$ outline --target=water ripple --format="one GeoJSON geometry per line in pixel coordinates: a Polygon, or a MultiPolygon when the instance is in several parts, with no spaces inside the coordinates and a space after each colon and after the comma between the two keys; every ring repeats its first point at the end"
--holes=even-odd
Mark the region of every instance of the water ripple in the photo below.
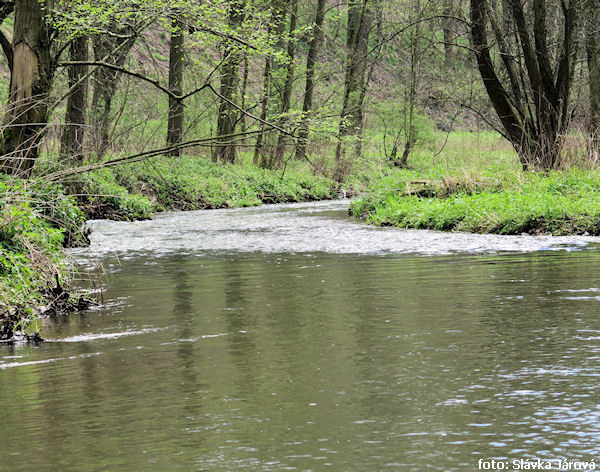
{"type": "Polygon", "coordinates": [[[287,253],[308,253],[321,252],[343,254],[395,254],[412,253],[430,255],[440,255],[460,252],[483,253],[504,251],[525,252],[544,250],[577,251],[591,244],[600,244],[600,238],[579,236],[567,237],[537,236],[505,236],[372,227],[347,217],[348,201],[325,202],[278,205],[251,208],[164,213],[149,221],[129,222],[97,221],[91,222],[93,230],[91,248],[74,250],[72,254],[101,257],[109,254],[128,255],[150,252],[159,255],[185,252],[197,254],[201,252],[234,253],[242,252],[287,253]]]}

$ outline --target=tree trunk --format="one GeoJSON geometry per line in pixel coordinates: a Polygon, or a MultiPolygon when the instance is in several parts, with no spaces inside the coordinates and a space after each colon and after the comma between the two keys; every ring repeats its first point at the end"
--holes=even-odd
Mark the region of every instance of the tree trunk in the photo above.
{"type": "MultiPolygon", "coordinates": [[[[237,89],[237,79],[240,60],[240,52],[236,45],[226,44],[224,47],[224,61],[221,68],[222,70],[220,91],[221,99],[219,106],[217,124],[217,133],[218,143],[213,151],[212,157],[215,162],[221,160],[224,162],[234,163],[236,159],[237,150],[235,145],[231,141],[231,135],[235,132],[238,110],[234,105],[235,101],[235,93],[237,89]]],[[[228,24],[231,29],[236,29],[243,23],[244,15],[245,1],[241,0],[232,1],[229,11],[228,24]]]]}
{"type": "MultiPolygon", "coordinates": [[[[562,146],[570,115],[569,99],[572,86],[577,49],[576,42],[578,24],[577,17],[582,0],[565,1],[560,11],[554,12],[556,20],[561,14],[558,55],[551,53],[548,48],[548,36],[546,0],[534,0],[530,9],[525,9],[521,0],[511,0],[505,13],[513,18],[518,39],[512,51],[507,50],[508,42],[498,41],[502,59],[508,70],[508,87],[503,82],[490,53],[491,46],[487,38],[487,24],[491,21],[493,30],[498,30],[499,26],[490,15],[489,6],[486,0],[471,0],[471,33],[478,66],[486,91],[502,125],[505,136],[512,144],[519,156],[523,168],[547,171],[559,165],[562,146]],[[523,61],[521,65],[527,75],[527,83],[511,70],[511,63],[516,57],[523,61]]],[[[506,31],[496,34],[497,39],[509,34],[506,31]]]]}
{"type": "Polygon", "coordinates": [[[47,9],[46,1],[34,0],[22,0],[15,3],[15,13],[12,51],[13,61],[8,102],[8,109],[4,124],[5,128],[0,141],[0,168],[7,173],[28,177],[38,155],[38,151],[48,118],[48,100],[53,81],[54,66],[51,54],[51,26],[46,22],[47,9]]]}
{"type": "Polygon", "coordinates": [[[586,5],[586,12],[587,28],[585,34],[587,59],[589,79],[590,107],[589,134],[590,134],[589,157],[591,163],[596,164],[600,161],[600,28],[597,24],[596,19],[597,13],[600,8],[600,0],[587,0],[586,5]]]}
{"type": "Polygon", "coordinates": [[[296,158],[301,159],[306,158],[306,153],[308,134],[308,117],[313,108],[315,67],[317,57],[323,37],[323,26],[325,14],[325,6],[326,0],[318,0],[317,7],[313,29],[313,34],[310,43],[307,57],[305,89],[303,101],[303,112],[298,134],[298,144],[296,150],[296,158]]]}
{"type": "MultiPolygon", "coordinates": [[[[294,35],[296,30],[298,9],[298,0],[293,0],[291,5],[289,29],[289,35],[287,48],[288,62],[286,65],[286,75],[283,90],[281,111],[283,118],[279,120],[278,127],[284,127],[286,119],[285,115],[290,112],[295,66],[295,56],[296,48],[294,35]]],[[[283,164],[286,144],[288,140],[287,135],[280,133],[278,139],[277,145],[271,159],[269,168],[280,168],[283,164]]]]}
{"type": "MultiPolygon", "coordinates": [[[[249,63],[248,54],[244,53],[243,57],[242,80],[240,91],[241,104],[240,105],[241,110],[239,114],[239,121],[241,125],[241,130],[242,136],[246,134],[247,130],[247,117],[245,111],[246,107],[247,95],[248,82],[249,74],[249,63]]],[[[246,136],[243,136],[241,142],[244,146],[247,142],[246,136]]]]}
{"type": "MultiPolygon", "coordinates": [[[[408,167],[408,158],[416,143],[416,135],[414,123],[414,118],[417,98],[420,63],[421,57],[419,49],[419,44],[421,33],[421,23],[417,22],[411,29],[410,34],[410,77],[408,95],[406,102],[408,106],[408,113],[405,112],[405,118],[406,122],[405,129],[405,145],[403,153],[398,165],[403,168],[408,167]]],[[[411,0],[410,4],[413,15],[420,15],[420,0],[411,0]]]]}
{"type": "Polygon", "coordinates": [[[364,0],[360,2],[350,1],[348,8],[347,55],[347,62],[345,82],[345,91],[339,131],[339,139],[336,151],[336,168],[334,174],[334,179],[340,182],[344,180],[351,170],[353,160],[360,156],[363,121],[363,101],[365,94],[363,89],[366,87],[365,78],[368,48],[368,41],[373,15],[371,0],[364,0]],[[349,137],[353,137],[352,154],[348,158],[345,142],[349,137]]]}
{"type": "MultiPolygon", "coordinates": [[[[169,69],[169,91],[176,95],[182,96],[183,84],[184,50],[184,35],[183,31],[184,25],[178,12],[173,14],[170,44],[169,69]]],[[[168,131],[167,129],[167,147],[174,146],[183,143],[184,111],[183,102],[169,95],[168,131]]],[[[175,149],[169,153],[170,156],[179,157],[181,153],[181,149],[175,149]]]]}
{"type": "Polygon", "coordinates": [[[455,20],[452,18],[455,12],[454,5],[454,0],[444,0],[443,10],[442,27],[444,42],[444,50],[445,64],[447,67],[451,66],[455,58],[455,49],[454,44],[456,32],[455,31],[456,27],[455,20]]]}
{"type": "Polygon", "coordinates": [[[261,98],[261,103],[262,101],[259,129],[254,149],[253,162],[254,166],[260,163],[262,167],[266,167],[267,165],[262,159],[263,148],[264,130],[265,129],[264,124],[268,116],[268,110],[271,91],[271,75],[272,59],[270,55],[265,59],[265,63],[263,75],[263,88],[261,98]]]}
{"type": "MultiPolygon", "coordinates": [[[[275,87],[274,74],[279,68],[279,63],[269,54],[265,61],[265,67],[263,77],[263,84],[262,103],[260,119],[259,132],[257,136],[253,161],[255,164],[259,163],[262,168],[270,168],[270,159],[269,154],[264,151],[265,131],[265,126],[264,122],[269,118],[269,111],[272,91],[275,87]]],[[[276,48],[282,50],[284,45],[283,38],[285,27],[285,22],[286,16],[284,0],[273,0],[271,11],[271,19],[269,27],[269,36],[278,38],[276,48]]]]}
{"type": "MultiPolygon", "coordinates": [[[[87,93],[88,85],[88,80],[84,78],[88,71],[88,67],[84,65],[75,65],[68,68],[68,83],[69,87],[72,91],[68,98],[66,109],[65,121],[65,125],[63,130],[60,154],[63,158],[76,162],[82,162],[84,158],[84,138],[86,123],[87,93]]],[[[72,61],[79,61],[83,62],[88,61],[88,40],[86,36],[78,36],[71,41],[70,48],[70,57],[72,61]]]]}

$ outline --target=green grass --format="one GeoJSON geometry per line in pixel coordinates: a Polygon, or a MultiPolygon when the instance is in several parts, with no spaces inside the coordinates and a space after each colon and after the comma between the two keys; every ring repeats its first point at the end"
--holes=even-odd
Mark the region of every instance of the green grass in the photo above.
{"type": "Polygon", "coordinates": [[[539,233],[548,233],[556,235],[579,234],[600,234],[600,172],[574,169],[566,172],[556,172],[549,174],[518,173],[509,177],[505,174],[490,175],[480,174],[485,177],[477,181],[468,175],[458,180],[448,179],[432,180],[425,184],[411,184],[402,172],[384,179],[371,187],[371,191],[351,205],[351,213],[375,225],[408,228],[504,234],[539,233]]]}
{"type": "Polygon", "coordinates": [[[338,185],[330,179],[316,176],[306,167],[297,166],[284,172],[261,169],[252,165],[247,155],[236,165],[216,164],[209,160],[195,156],[185,156],[180,158],[162,157],[139,163],[97,171],[77,179],[71,186],[80,189],[80,204],[90,218],[105,217],[116,219],[147,219],[156,211],[211,209],[256,206],[265,203],[298,202],[336,198],[338,185]]]}

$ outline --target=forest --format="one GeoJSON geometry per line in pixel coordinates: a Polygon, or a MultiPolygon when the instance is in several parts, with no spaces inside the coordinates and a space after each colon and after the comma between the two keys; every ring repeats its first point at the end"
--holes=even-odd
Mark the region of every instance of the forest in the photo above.
{"type": "Polygon", "coordinates": [[[6,339],[22,319],[35,319],[36,314],[86,306],[83,298],[69,295],[69,281],[74,275],[62,249],[89,243],[86,219],[144,220],[161,211],[227,208],[356,196],[349,213],[374,225],[498,234],[600,234],[600,29],[597,24],[598,0],[383,0],[315,1],[247,0],[195,1],[18,0],[0,2],[1,85],[4,92],[0,141],[0,307],[6,339]]]}

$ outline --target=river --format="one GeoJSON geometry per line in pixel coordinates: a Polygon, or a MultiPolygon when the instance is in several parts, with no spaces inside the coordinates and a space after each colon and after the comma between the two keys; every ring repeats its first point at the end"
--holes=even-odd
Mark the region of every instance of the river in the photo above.
{"type": "Polygon", "coordinates": [[[367,471],[478,471],[479,461],[548,460],[590,461],[600,449],[600,300],[600,238],[469,235],[371,228],[347,218],[345,201],[240,209],[163,214],[152,221],[129,223],[95,221],[91,247],[73,252],[73,258],[87,270],[92,284],[101,266],[104,305],[75,315],[44,320],[41,330],[50,343],[0,347],[0,470],[5,471],[367,471]]]}

